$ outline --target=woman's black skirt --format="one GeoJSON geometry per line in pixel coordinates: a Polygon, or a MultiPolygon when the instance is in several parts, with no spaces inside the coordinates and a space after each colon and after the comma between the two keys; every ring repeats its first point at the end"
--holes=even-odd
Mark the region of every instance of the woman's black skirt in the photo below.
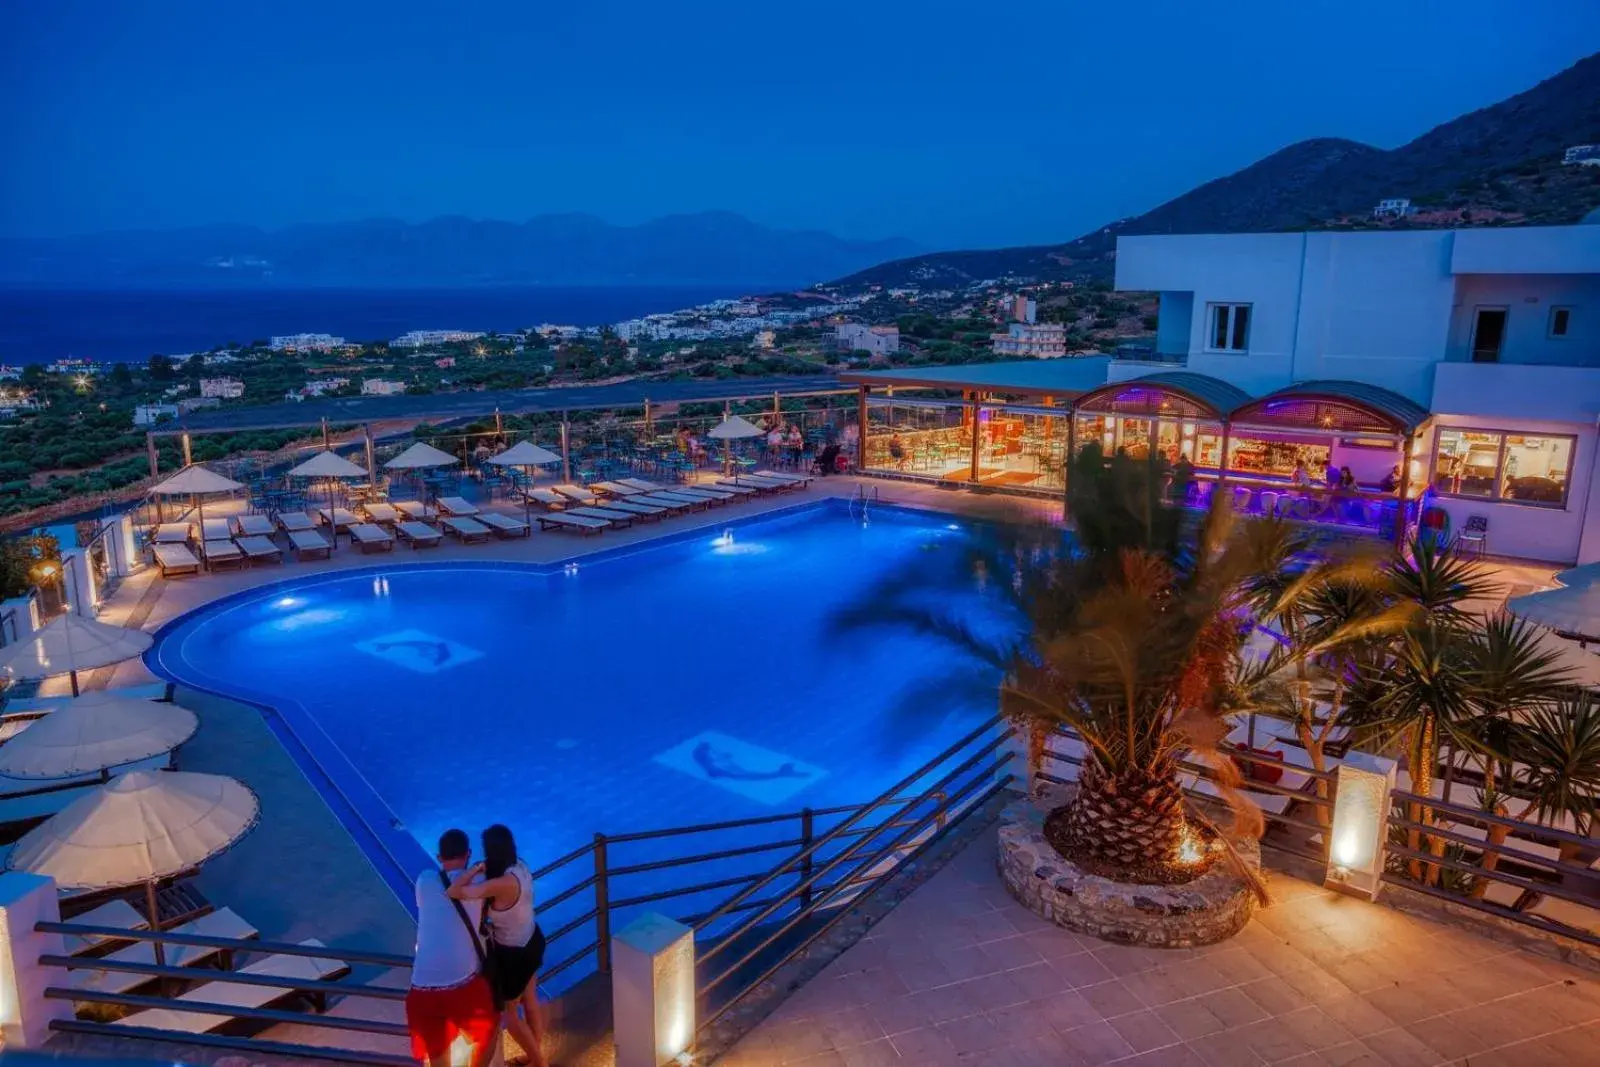
{"type": "Polygon", "coordinates": [[[520,948],[496,943],[494,947],[493,974],[495,991],[498,999],[506,1003],[519,999],[542,965],[546,948],[546,940],[541,928],[537,924],[528,943],[520,948]]]}

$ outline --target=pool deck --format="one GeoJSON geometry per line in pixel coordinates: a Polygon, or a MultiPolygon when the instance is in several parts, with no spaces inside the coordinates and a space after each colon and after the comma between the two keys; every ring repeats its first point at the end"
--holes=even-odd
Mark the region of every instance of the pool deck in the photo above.
{"type": "MultiPolygon", "coordinates": [[[[1143,1066],[1258,1064],[1294,1047],[1302,1064],[1434,1064],[1517,1040],[1536,1051],[1593,1049],[1600,996],[1591,977],[1444,926],[1341,900],[1281,875],[1273,879],[1281,900],[1237,940],[1215,950],[1149,954],[1079,939],[1039,923],[1008,899],[994,874],[991,834],[984,836],[721,1060],[724,1064],[1067,1064],[1125,1061],[1143,1066]],[[1374,974],[1412,1017],[1376,1016],[1374,974]],[[1461,1049],[1461,1033],[1482,1035],[1461,1049]],[[1426,998],[1412,983],[1427,979],[1426,998]]],[[[183,769],[236,775],[262,798],[262,823],[235,848],[207,865],[199,885],[214,902],[234,908],[272,939],[320,938],[329,944],[409,953],[415,931],[405,910],[254,708],[182,690],[178,700],[200,713],[201,729],[179,754],[183,769]]],[[[455,561],[550,564],[685,531],[708,530],[812,500],[877,493],[881,502],[988,519],[1059,518],[1059,503],[833,476],[811,487],[592,537],[542,531],[524,539],[365,555],[343,543],[330,561],[269,565],[163,581],[152,567],[124,580],[102,611],[103,620],[152,630],[220,597],[264,584],[364,567],[455,561]]],[[[396,1040],[278,1026],[264,1037],[399,1051],[396,1040]]],[[[153,680],[140,661],[86,674],[85,688],[121,687],[153,680]]],[[[1554,568],[1510,566],[1500,576],[1509,584],[1543,585],[1554,568]]],[[[390,1019],[398,1006],[346,1001],[334,1013],[390,1019]]],[[[1559,1060],[1473,1057],[1472,1064],[1580,1061],[1576,1050],[1559,1060]]],[[[189,1047],[184,1059],[210,1063],[223,1054],[189,1047]]],[[[57,678],[43,692],[65,691],[57,678]]]]}

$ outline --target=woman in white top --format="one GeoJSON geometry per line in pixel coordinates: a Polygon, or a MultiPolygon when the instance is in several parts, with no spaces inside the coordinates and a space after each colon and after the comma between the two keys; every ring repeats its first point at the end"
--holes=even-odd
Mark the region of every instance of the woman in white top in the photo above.
{"type": "Polygon", "coordinates": [[[494,944],[492,981],[496,995],[504,1004],[503,1023],[533,1067],[543,1067],[546,1063],[542,1048],[543,1028],[538,1004],[536,975],[545,954],[545,938],[537,922],[531,874],[518,858],[513,835],[507,827],[495,824],[481,833],[484,861],[470,868],[452,884],[449,895],[464,900],[486,899],[485,919],[494,944]],[[483,881],[472,881],[481,874],[483,881]]]}

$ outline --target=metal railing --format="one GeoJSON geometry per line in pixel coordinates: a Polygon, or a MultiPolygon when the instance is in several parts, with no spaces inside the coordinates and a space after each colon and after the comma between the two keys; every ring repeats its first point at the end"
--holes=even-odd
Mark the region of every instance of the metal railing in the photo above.
{"type": "Polygon", "coordinates": [[[1390,858],[1383,881],[1544,933],[1570,939],[1591,947],[1600,947],[1600,872],[1588,866],[1600,855],[1600,840],[1546,825],[1521,820],[1435,798],[1396,789],[1392,794],[1387,851],[1390,858]],[[1539,898],[1546,897],[1572,907],[1585,925],[1535,913],[1539,898]],[[1497,885],[1517,890],[1517,898],[1509,905],[1488,898],[1497,885]],[[1559,858],[1562,845],[1572,846],[1581,858],[1575,863],[1559,858]],[[1501,843],[1488,840],[1495,829],[1508,831],[1501,843]],[[1531,849],[1554,849],[1555,857],[1531,849]],[[1413,867],[1421,872],[1420,880],[1409,873],[1413,867]],[[1496,857],[1493,866],[1484,865],[1489,856],[1496,857]]]}
{"type": "MultiPolygon", "coordinates": [[[[695,928],[703,962],[721,961],[720,973],[707,977],[701,994],[713,1006],[705,1021],[713,1021],[742,995],[832,927],[849,910],[847,905],[881,885],[938,839],[943,829],[1008,786],[1006,743],[1015,732],[995,717],[976,727],[869,802],[610,836],[604,834],[533,871],[549,962],[538,978],[545,995],[558,994],[610,969],[611,934],[647,909],[662,910],[695,928]]],[[[403,1024],[361,1015],[323,1015],[330,997],[396,1001],[406,996],[402,987],[319,977],[306,978],[53,952],[39,959],[48,969],[137,977],[125,990],[101,990],[58,979],[46,988],[48,998],[132,1010],[162,1009],[227,1017],[230,1028],[257,1030],[284,1023],[403,1038],[403,1024]],[[165,995],[168,987],[200,981],[284,991],[256,1006],[237,1006],[191,993],[182,998],[165,995]],[[290,1010],[282,1003],[307,998],[319,1012],[290,1010]]],[[[364,950],[58,922],[38,923],[38,931],[101,941],[107,949],[137,942],[204,950],[208,957],[287,956],[387,969],[411,967],[410,957],[364,950]]],[[[383,1052],[277,1041],[231,1033],[175,1031],[71,1017],[52,1024],[60,1032],[180,1042],[223,1049],[399,1067],[410,1060],[383,1052]]]]}

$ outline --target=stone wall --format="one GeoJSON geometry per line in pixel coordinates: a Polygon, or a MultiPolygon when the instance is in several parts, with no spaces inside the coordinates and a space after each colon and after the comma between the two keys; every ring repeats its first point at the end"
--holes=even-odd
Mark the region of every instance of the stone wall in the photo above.
{"type": "MultiPolygon", "coordinates": [[[[1118,882],[1084,872],[1054,850],[1043,835],[1044,814],[1064,802],[1070,793],[1049,789],[1036,799],[1021,798],[1004,808],[999,821],[999,872],[1010,893],[1032,911],[1068,929],[1118,943],[1155,947],[1189,947],[1222,941],[1242,930],[1253,914],[1257,901],[1246,881],[1221,859],[1207,873],[1184,885],[1142,885],[1118,882]]],[[[1233,844],[1247,862],[1259,870],[1260,856],[1258,842],[1234,840],[1233,844]]]]}

